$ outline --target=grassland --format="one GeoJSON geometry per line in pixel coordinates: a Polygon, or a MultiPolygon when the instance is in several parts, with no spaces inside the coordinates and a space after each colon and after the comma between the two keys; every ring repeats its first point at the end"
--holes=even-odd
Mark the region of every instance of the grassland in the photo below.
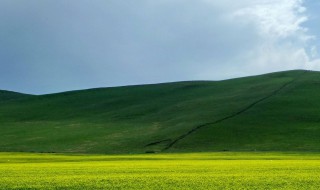
{"type": "Polygon", "coordinates": [[[283,151],[320,152],[320,146],[320,72],[289,71],[222,81],[200,81],[171,83],[110,88],[92,89],[44,95],[27,95],[4,91],[0,91],[0,152],[38,152],[120,154],[143,153],[147,151],[166,152],[201,152],[224,151],[283,151]]]}
{"type": "Polygon", "coordinates": [[[42,154],[12,153],[0,153],[0,189],[8,190],[9,189],[140,189],[205,189],[295,189],[299,190],[306,189],[308,190],[320,188],[320,154],[280,153],[200,153],[178,154],[134,155],[115,155],[111,156],[93,155],[42,154]]]}

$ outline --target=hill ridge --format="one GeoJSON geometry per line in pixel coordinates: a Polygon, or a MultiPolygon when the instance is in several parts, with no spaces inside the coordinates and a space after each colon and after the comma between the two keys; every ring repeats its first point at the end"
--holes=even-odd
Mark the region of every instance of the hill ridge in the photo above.
{"type": "Polygon", "coordinates": [[[300,69],[296,69],[294,70],[280,71],[269,73],[260,74],[256,75],[252,75],[240,77],[231,78],[219,80],[185,80],[168,82],[150,83],[143,84],[123,85],[118,86],[100,87],[88,88],[72,90],[68,90],[59,92],[48,93],[42,94],[34,94],[17,91],[8,90],[0,89],[0,92],[5,92],[18,94],[32,96],[46,96],[63,94],[67,94],[77,92],[92,91],[99,90],[103,90],[121,88],[132,88],[146,86],[164,85],[171,84],[189,83],[198,82],[222,82],[234,80],[244,79],[249,78],[256,77],[273,74],[287,73],[290,72],[316,72],[316,71],[300,69]]]}
{"type": "Polygon", "coordinates": [[[0,90],[0,102],[11,101],[11,100],[15,100],[28,97],[32,96],[32,95],[21,93],[5,90],[0,90]]]}

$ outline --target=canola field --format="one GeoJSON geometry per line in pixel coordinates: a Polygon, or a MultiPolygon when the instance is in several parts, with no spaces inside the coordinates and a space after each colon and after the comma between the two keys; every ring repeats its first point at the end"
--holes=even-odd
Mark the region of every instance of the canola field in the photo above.
{"type": "Polygon", "coordinates": [[[0,189],[116,189],[140,189],[157,189],[161,190],[180,189],[184,190],[189,189],[205,190],[212,189],[291,189],[320,189],[320,154],[276,153],[227,153],[203,153],[181,154],[123,155],[88,155],[54,154],[10,153],[0,153],[0,189]]]}

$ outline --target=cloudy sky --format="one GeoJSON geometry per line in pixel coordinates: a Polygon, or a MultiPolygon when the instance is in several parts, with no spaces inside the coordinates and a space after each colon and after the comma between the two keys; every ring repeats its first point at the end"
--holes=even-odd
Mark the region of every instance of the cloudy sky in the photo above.
{"type": "Polygon", "coordinates": [[[191,80],[218,80],[284,70],[299,69],[320,70],[320,27],[319,0],[156,0],[0,0],[0,89],[10,90],[28,93],[40,94],[87,88],[191,80]]]}

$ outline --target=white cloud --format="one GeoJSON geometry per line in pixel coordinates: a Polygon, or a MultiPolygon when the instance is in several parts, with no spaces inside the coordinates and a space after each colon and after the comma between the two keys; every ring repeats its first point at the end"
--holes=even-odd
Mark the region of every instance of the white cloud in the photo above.
{"type": "Polygon", "coordinates": [[[311,58],[315,58],[319,56],[317,47],[316,46],[312,46],[311,49],[311,58]]]}
{"type": "Polygon", "coordinates": [[[308,33],[308,28],[301,25],[308,20],[303,0],[284,0],[280,1],[274,0],[253,0],[245,5],[232,13],[232,18],[236,21],[241,21],[244,23],[251,24],[258,31],[260,38],[260,43],[258,44],[238,59],[243,59],[247,63],[245,66],[247,73],[261,73],[281,70],[296,69],[320,69],[320,67],[316,47],[309,47],[310,42],[316,38],[308,33]],[[307,53],[309,49],[311,49],[310,54],[307,53]]]}
{"type": "MultiPolygon", "coordinates": [[[[254,39],[255,43],[244,47],[242,51],[228,60],[234,64],[223,69],[233,77],[278,71],[284,70],[303,69],[320,70],[320,61],[317,47],[310,44],[317,38],[309,33],[309,29],[303,24],[308,21],[309,13],[305,6],[305,0],[243,0],[239,1],[227,0],[223,1],[203,0],[213,6],[223,9],[224,17],[228,18],[229,24],[233,22],[235,31],[239,25],[248,26],[248,33],[242,33],[236,37],[253,35],[251,34],[255,33],[254,39]]],[[[209,76],[209,72],[205,72],[204,76],[209,76]]]]}
{"type": "Polygon", "coordinates": [[[304,33],[308,30],[300,25],[308,20],[307,16],[303,14],[306,9],[303,5],[303,2],[300,0],[284,0],[280,1],[270,0],[259,1],[259,3],[255,1],[248,7],[243,8],[235,12],[233,16],[243,17],[243,18],[256,23],[262,35],[267,37],[280,38],[284,38],[299,35],[303,35],[304,40],[310,37],[304,33]]]}

